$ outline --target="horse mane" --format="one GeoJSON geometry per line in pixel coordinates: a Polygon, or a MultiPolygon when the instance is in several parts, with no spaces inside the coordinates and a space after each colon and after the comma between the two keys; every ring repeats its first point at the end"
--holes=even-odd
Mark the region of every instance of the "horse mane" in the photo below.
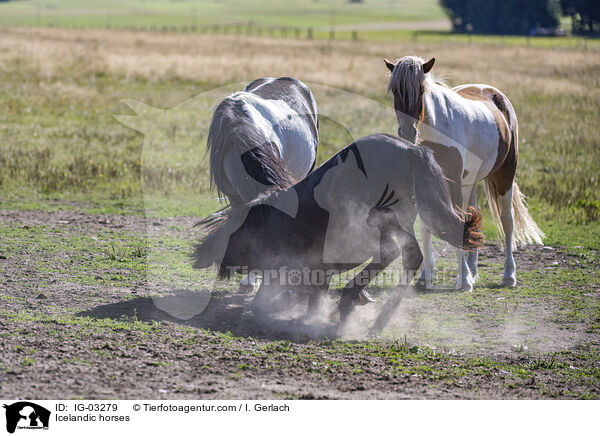
{"type": "Polygon", "coordinates": [[[421,86],[425,81],[425,76],[422,66],[425,59],[415,56],[405,56],[397,61],[388,83],[387,92],[400,98],[401,106],[400,110],[404,113],[414,113],[419,101],[421,94],[421,86]]]}
{"type": "Polygon", "coordinates": [[[432,85],[438,85],[449,89],[449,87],[444,78],[435,76],[431,71],[427,77],[423,71],[423,67],[424,59],[416,56],[406,56],[397,60],[393,71],[387,85],[387,93],[400,96],[403,106],[404,113],[412,113],[418,103],[420,96],[420,87],[423,86],[423,92],[426,93],[431,90],[432,85]]]}
{"type": "Polygon", "coordinates": [[[213,112],[208,135],[206,153],[210,155],[210,188],[216,190],[219,196],[223,194],[222,190],[223,182],[226,178],[223,166],[223,161],[227,151],[235,149],[240,156],[244,153],[250,151],[255,159],[260,165],[264,175],[264,181],[271,185],[284,189],[295,183],[295,179],[286,167],[283,161],[272,147],[268,146],[269,142],[262,132],[254,126],[244,110],[245,101],[236,97],[243,96],[246,92],[239,92],[230,95],[221,101],[213,112]]]}

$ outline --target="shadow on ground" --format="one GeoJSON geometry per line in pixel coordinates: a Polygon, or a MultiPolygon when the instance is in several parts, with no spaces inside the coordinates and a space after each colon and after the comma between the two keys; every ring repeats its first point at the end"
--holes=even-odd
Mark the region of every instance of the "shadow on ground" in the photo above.
{"type": "MultiPolygon", "coordinates": [[[[102,305],[89,310],[79,312],[76,316],[87,316],[98,319],[107,318],[115,319],[132,318],[145,322],[170,322],[194,328],[222,332],[230,332],[236,336],[251,337],[272,340],[289,340],[300,343],[316,338],[325,339],[333,339],[343,337],[346,326],[340,325],[339,319],[332,315],[336,314],[338,295],[331,293],[324,297],[321,312],[310,320],[306,319],[306,303],[301,303],[291,310],[275,317],[259,318],[250,309],[253,295],[237,294],[222,292],[213,293],[207,306],[201,313],[186,320],[173,316],[157,307],[151,297],[140,297],[120,302],[102,305]]],[[[446,289],[424,291],[413,288],[404,288],[399,291],[395,298],[388,298],[390,289],[375,287],[368,291],[380,301],[376,316],[373,320],[373,325],[382,331],[402,300],[426,293],[451,291],[446,289]]],[[[379,331],[371,331],[375,336],[379,331]]]]}
{"type": "Polygon", "coordinates": [[[79,312],[76,316],[88,316],[94,318],[109,318],[113,319],[132,318],[145,322],[162,321],[170,322],[194,328],[223,332],[230,332],[237,336],[241,336],[272,339],[287,338],[288,334],[284,328],[283,322],[288,324],[292,321],[276,320],[271,320],[267,323],[256,318],[250,309],[250,304],[252,300],[252,296],[236,294],[214,293],[211,298],[209,303],[202,313],[186,320],[175,317],[158,308],[151,297],[140,297],[120,302],[98,306],[90,310],[79,312]]]}

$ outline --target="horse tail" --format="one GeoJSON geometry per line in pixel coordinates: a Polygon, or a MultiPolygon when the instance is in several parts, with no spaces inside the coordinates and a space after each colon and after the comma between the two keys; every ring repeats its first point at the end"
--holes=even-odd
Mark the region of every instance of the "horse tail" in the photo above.
{"type": "Polygon", "coordinates": [[[204,233],[204,237],[194,246],[194,251],[190,255],[193,267],[197,269],[202,269],[217,265],[219,279],[229,278],[240,266],[248,264],[248,251],[258,228],[267,221],[270,208],[260,207],[277,189],[272,187],[247,204],[234,206],[229,205],[213,213],[195,224],[204,233]]]}
{"type": "Polygon", "coordinates": [[[483,236],[481,232],[481,214],[474,208],[470,207],[466,213],[453,205],[443,171],[434,159],[432,151],[426,147],[414,147],[415,154],[413,158],[413,186],[417,210],[419,216],[426,227],[434,234],[454,246],[467,250],[472,250],[481,246],[483,242],[483,236]]]}
{"type": "Polygon", "coordinates": [[[191,256],[194,268],[200,269],[207,268],[215,264],[219,266],[224,254],[228,240],[226,233],[227,229],[225,226],[228,218],[231,214],[231,207],[227,206],[217,211],[195,224],[206,234],[202,240],[194,246],[194,250],[191,256]]]}
{"type": "MultiPolygon", "coordinates": [[[[218,192],[218,196],[227,195],[231,202],[233,196],[236,201],[242,204],[253,199],[250,198],[243,199],[227,177],[224,166],[225,155],[232,152],[239,156],[248,175],[264,185],[285,189],[294,184],[296,180],[283,161],[275,144],[268,140],[265,136],[252,122],[247,116],[243,106],[247,103],[241,98],[236,98],[238,93],[224,99],[213,112],[208,134],[206,152],[209,156],[210,168],[210,187],[218,192]]],[[[256,197],[261,192],[256,192],[256,197]]]]}
{"type": "MultiPolygon", "coordinates": [[[[514,241],[523,244],[542,244],[545,234],[539,227],[529,213],[525,195],[522,194],[516,182],[512,183],[512,205],[514,220],[514,226],[513,235],[514,241]]],[[[488,177],[485,184],[485,193],[492,217],[495,223],[499,234],[503,241],[505,236],[501,221],[501,217],[500,196],[494,183],[488,177]]]]}
{"type": "Polygon", "coordinates": [[[218,196],[222,197],[226,181],[226,176],[223,167],[223,163],[225,155],[225,142],[226,136],[223,131],[225,127],[224,112],[228,109],[225,99],[217,107],[212,114],[206,146],[206,152],[209,156],[209,167],[210,189],[216,191],[218,196]]]}
{"type": "MultiPolygon", "coordinates": [[[[508,99],[505,97],[501,100],[495,98],[494,102],[504,115],[509,125],[511,136],[508,159],[513,162],[506,162],[502,165],[509,165],[513,177],[512,184],[512,204],[514,224],[513,229],[513,243],[518,242],[522,244],[534,243],[541,244],[545,235],[535,222],[529,213],[524,194],[522,194],[514,178],[516,172],[518,149],[518,124],[514,110],[508,99]],[[500,100],[505,104],[499,104],[500,100]]],[[[503,242],[505,238],[505,233],[502,226],[501,217],[500,194],[498,191],[497,178],[493,176],[485,178],[485,193],[490,212],[495,223],[499,236],[503,242]]],[[[511,187],[511,184],[506,183],[503,190],[511,187]]],[[[501,165],[500,172],[504,168],[501,165]]]]}

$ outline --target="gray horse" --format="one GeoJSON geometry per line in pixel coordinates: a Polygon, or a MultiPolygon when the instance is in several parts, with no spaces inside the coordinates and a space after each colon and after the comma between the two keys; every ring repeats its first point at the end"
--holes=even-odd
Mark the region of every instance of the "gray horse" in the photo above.
{"type": "Polygon", "coordinates": [[[432,233],[457,247],[470,250],[481,246],[480,215],[474,208],[465,213],[453,207],[443,173],[429,149],[411,144],[397,137],[376,133],[360,139],[343,149],[297,184],[285,190],[274,190],[240,208],[211,216],[203,222],[209,233],[197,246],[193,255],[195,268],[204,268],[217,264],[220,278],[231,277],[233,273],[254,269],[273,279],[262,284],[253,302],[253,310],[259,314],[280,310],[273,297],[282,289],[309,296],[309,314],[317,308],[320,295],[329,288],[332,272],[348,271],[370,260],[369,264],[344,287],[339,305],[340,315],[343,321],[361,301],[361,293],[370,281],[402,254],[404,279],[408,282],[420,267],[422,256],[413,229],[417,214],[432,233]],[[306,272],[300,281],[297,276],[298,271],[306,272]]]}

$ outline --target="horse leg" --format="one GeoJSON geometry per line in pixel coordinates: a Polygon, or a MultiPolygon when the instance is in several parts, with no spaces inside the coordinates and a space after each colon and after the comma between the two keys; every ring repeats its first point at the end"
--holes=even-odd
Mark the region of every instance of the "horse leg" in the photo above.
{"type": "MultiPolygon", "coordinates": [[[[474,282],[478,281],[479,277],[478,272],[478,248],[468,252],[467,257],[467,263],[472,275],[473,275],[474,282]]],[[[469,206],[477,208],[477,199],[475,185],[471,192],[469,202],[469,206]]]]}
{"type": "Polygon", "coordinates": [[[402,245],[403,271],[403,284],[409,287],[414,276],[423,263],[424,258],[413,232],[403,232],[402,245]]]}
{"type": "Polygon", "coordinates": [[[259,317],[263,317],[277,311],[272,307],[271,303],[273,299],[277,294],[278,289],[279,291],[279,286],[272,283],[270,284],[262,283],[257,292],[251,304],[251,309],[255,316],[259,317]]]}
{"type": "Polygon", "coordinates": [[[505,236],[505,243],[504,254],[505,258],[504,267],[504,272],[502,280],[502,285],[512,287],[516,285],[516,268],[512,250],[513,250],[513,240],[514,218],[512,205],[513,193],[513,188],[511,187],[505,194],[500,196],[501,210],[501,221],[505,236]]]}
{"type": "Polygon", "coordinates": [[[434,267],[434,261],[432,245],[432,234],[426,228],[421,219],[420,226],[420,231],[423,242],[423,253],[424,257],[423,262],[423,267],[417,281],[417,286],[424,287],[427,289],[432,289],[435,274],[434,267]]]}
{"type": "MultiPolygon", "coordinates": [[[[458,277],[454,288],[458,290],[461,289],[469,292],[473,290],[474,280],[473,275],[472,275],[466,260],[465,253],[464,249],[457,249],[458,269],[458,277]]],[[[470,197],[470,192],[468,192],[469,186],[463,187],[463,191],[461,197],[461,202],[457,203],[461,205],[463,210],[465,210],[467,205],[467,201],[470,197]]]]}
{"type": "Polygon", "coordinates": [[[361,292],[370,282],[374,278],[380,273],[399,256],[401,251],[398,245],[388,233],[381,236],[380,245],[380,262],[372,262],[360,272],[344,287],[338,307],[339,307],[341,321],[344,322],[360,301],[361,297],[361,292]]]}
{"type": "Polygon", "coordinates": [[[360,292],[367,286],[371,279],[380,273],[385,267],[380,263],[372,262],[361,271],[346,285],[342,291],[342,296],[338,305],[341,321],[344,322],[360,301],[360,292]]]}
{"type": "MultiPolygon", "coordinates": [[[[402,285],[409,286],[414,275],[421,265],[423,258],[419,245],[413,233],[403,232],[402,256],[403,260],[403,278],[402,285]]],[[[386,302],[370,330],[370,334],[377,334],[383,330],[390,320],[401,302],[402,296],[399,292],[395,292],[386,302]]]]}
{"type": "Polygon", "coordinates": [[[262,278],[257,273],[251,272],[240,281],[237,293],[246,294],[251,294],[257,291],[261,284],[262,278]]]}

